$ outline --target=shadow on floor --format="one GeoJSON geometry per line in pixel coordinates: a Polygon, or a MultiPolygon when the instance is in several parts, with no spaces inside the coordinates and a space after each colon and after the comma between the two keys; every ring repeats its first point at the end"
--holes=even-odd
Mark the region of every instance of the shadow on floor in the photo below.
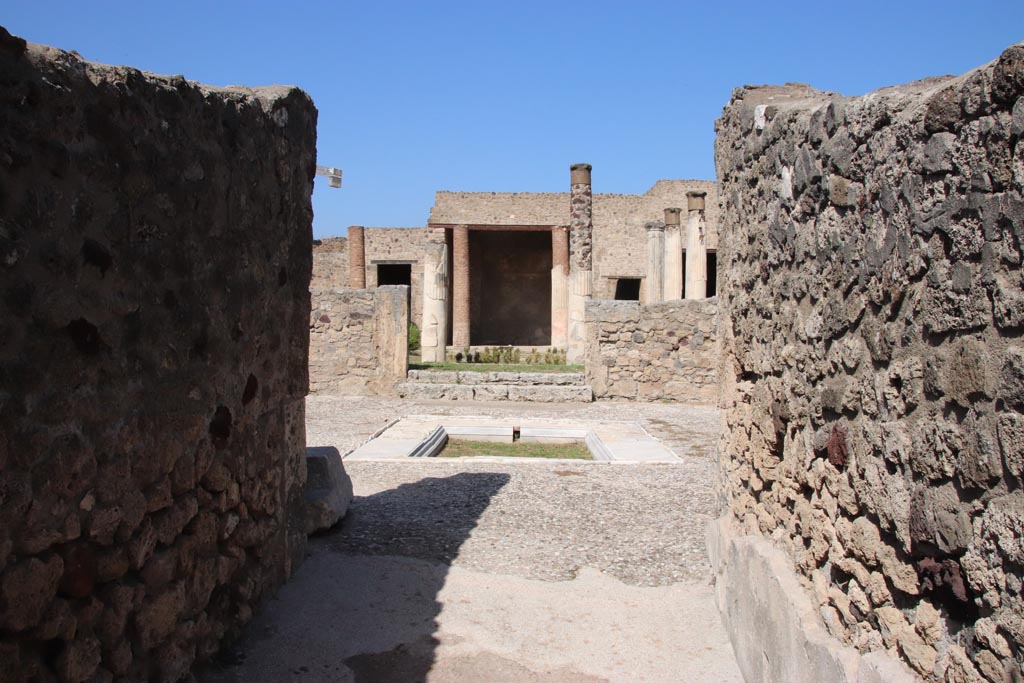
{"type": "Polygon", "coordinates": [[[447,477],[429,478],[369,496],[355,498],[344,521],[336,528],[310,539],[310,552],[303,565],[274,598],[266,602],[241,637],[198,677],[205,683],[248,683],[288,681],[353,681],[357,683],[409,683],[425,680],[435,661],[437,621],[441,606],[436,597],[444,586],[449,567],[490,502],[510,478],[504,473],[462,473],[447,477]]]}

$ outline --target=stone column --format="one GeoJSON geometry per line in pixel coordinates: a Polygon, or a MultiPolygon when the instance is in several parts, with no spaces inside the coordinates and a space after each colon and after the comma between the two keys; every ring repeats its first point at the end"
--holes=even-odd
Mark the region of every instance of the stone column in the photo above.
{"type": "Polygon", "coordinates": [[[468,225],[458,225],[453,228],[453,285],[452,289],[453,301],[453,348],[458,349],[468,348],[471,344],[470,335],[470,265],[469,234],[468,225]]]}
{"type": "Polygon", "coordinates": [[[567,226],[560,226],[552,229],[551,235],[552,243],[551,300],[551,346],[558,348],[567,348],[568,344],[569,316],[569,234],[567,226]]]}
{"type": "Polygon", "coordinates": [[[424,261],[421,338],[421,353],[423,362],[444,362],[448,332],[448,257],[444,229],[434,229],[424,251],[424,261]]]}
{"type": "Polygon", "coordinates": [[[658,303],[664,300],[665,256],[665,224],[660,221],[652,221],[645,224],[647,239],[647,262],[644,302],[648,304],[658,303]]]}
{"type": "Polygon", "coordinates": [[[592,167],[588,164],[573,164],[571,168],[570,211],[570,269],[568,363],[579,363],[584,360],[585,350],[585,312],[586,302],[592,298],[592,204],[591,173],[592,167]]]}
{"type": "Polygon", "coordinates": [[[349,269],[349,287],[353,289],[366,289],[365,249],[364,226],[349,226],[348,231],[349,269]]]}
{"type": "Polygon", "coordinates": [[[687,195],[688,201],[688,213],[686,251],[686,274],[685,299],[701,299],[706,298],[707,277],[706,268],[705,211],[705,192],[689,191],[687,195]]]}
{"type": "Polygon", "coordinates": [[[681,227],[681,208],[666,208],[664,212],[665,218],[665,250],[664,269],[665,273],[663,299],[667,301],[682,299],[683,291],[682,269],[683,263],[683,241],[681,227]]]}

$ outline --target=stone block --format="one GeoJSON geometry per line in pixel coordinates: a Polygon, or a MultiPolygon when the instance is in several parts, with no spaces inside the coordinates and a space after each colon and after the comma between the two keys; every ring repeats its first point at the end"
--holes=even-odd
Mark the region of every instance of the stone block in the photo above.
{"type": "Polygon", "coordinates": [[[352,481],[346,471],[339,451],[333,447],[306,447],[307,478],[305,488],[305,499],[307,504],[305,529],[307,534],[327,529],[335,525],[345,515],[353,497],[352,481]]]}

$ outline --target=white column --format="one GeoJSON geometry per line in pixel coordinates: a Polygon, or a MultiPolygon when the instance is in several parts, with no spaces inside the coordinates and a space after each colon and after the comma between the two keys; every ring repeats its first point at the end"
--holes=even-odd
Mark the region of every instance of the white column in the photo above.
{"type": "Polygon", "coordinates": [[[551,303],[551,345],[556,348],[566,349],[568,345],[569,333],[569,255],[568,228],[563,226],[554,228],[551,233],[552,239],[551,303]]]}
{"type": "Polygon", "coordinates": [[[446,353],[447,325],[448,268],[447,247],[444,241],[444,230],[440,229],[440,243],[432,242],[427,244],[424,253],[423,297],[421,335],[421,353],[423,362],[444,362],[446,353]]]}
{"type": "Polygon", "coordinates": [[[665,258],[664,262],[665,282],[663,295],[665,301],[678,300],[682,298],[683,288],[682,268],[683,264],[683,241],[681,229],[681,208],[665,208],[665,258]]]}
{"type": "Polygon", "coordinates": [[[648,304],[658,303],[664,300],[664,281],[665,273],[664,269],[665,253],[665,225],[660,221],[652,221],[645,224],[647,236],[647,266],[645,283],[644,302],[648,304]]]}
{"type": "Polygon", "coordinates": [[[706,298],[707,278],[706,266],[705,215],[705,192],[696,192],[692,191],[687,193],[688,201],[688,208],[686,262],[686,276],[685,299],[701,299],[706,298]]]}

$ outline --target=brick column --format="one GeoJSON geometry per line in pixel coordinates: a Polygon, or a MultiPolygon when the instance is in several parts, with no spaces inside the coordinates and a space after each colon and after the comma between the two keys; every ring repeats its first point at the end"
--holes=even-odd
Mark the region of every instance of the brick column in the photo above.
{"type": "Polygon", "coordinates": [[[444,229],[433,229],[424,251],[424,269],[422,294],[421,354],[424,362],[445,362],[448,325],[448,256],[444,229]]]}
{"type": "Polygon", "coordinates": [[[592,204],[591,173],[592,167],[588,164],[573,164],[571,168],[570,209],[570,274],[568,362],[579,363],[583,361],[585,353],[585,331],[584,318],[586,302],[592,298],[592,204]]]}
{"type": "Polygon", "coordinates": [[[348,231],[349,269],[349,287],[353,289],[366,289],[365,251],[364,226],[349,226],[348,231]]]}
{"type": "Polygon", "coordinates": [[[471,344],[470,335],[470,267],[469,234],[468,226],[463,225],[453,227],[453,285],[452,289],[453,301],[453,348],[458,349],[468,348],[471,344]]]}
{"type": "Polygon", "coordinates": [[[569,313],[569,283],[568,279],[570,267],[569,260],[569,230],[567,226],[558,226],[551,231],[552,247],[551,298],[551,346],[564,349],[568,347],[569,313]]]}
{"type": "Polygon", "coordinates": [[[665,232],[664,285],[663,300],[668,301],[682,299],[683,287],[682,269],[683,263],[683,247],[681,227],[681,208],[666,208],[664,212],[665,218],[665,232]]]}
{"type": "Polygon", "coordinates": [[[644,303],[649,304],[658,303],[664,300],[665,256],[665,224],[660,221],[652,221],[645,224],[647,236],[647,264],[646,277],[644,285],[645,290],[644,303]]]}
{"type": "Polygon", "coordinates": [[[707,275],[706,270],[705,213],[705,192],[689,191],[687,195],[688,201],[688,211],[686,261],[686,276],[685,299],[701,299],[706,298],[707,275]]]}

